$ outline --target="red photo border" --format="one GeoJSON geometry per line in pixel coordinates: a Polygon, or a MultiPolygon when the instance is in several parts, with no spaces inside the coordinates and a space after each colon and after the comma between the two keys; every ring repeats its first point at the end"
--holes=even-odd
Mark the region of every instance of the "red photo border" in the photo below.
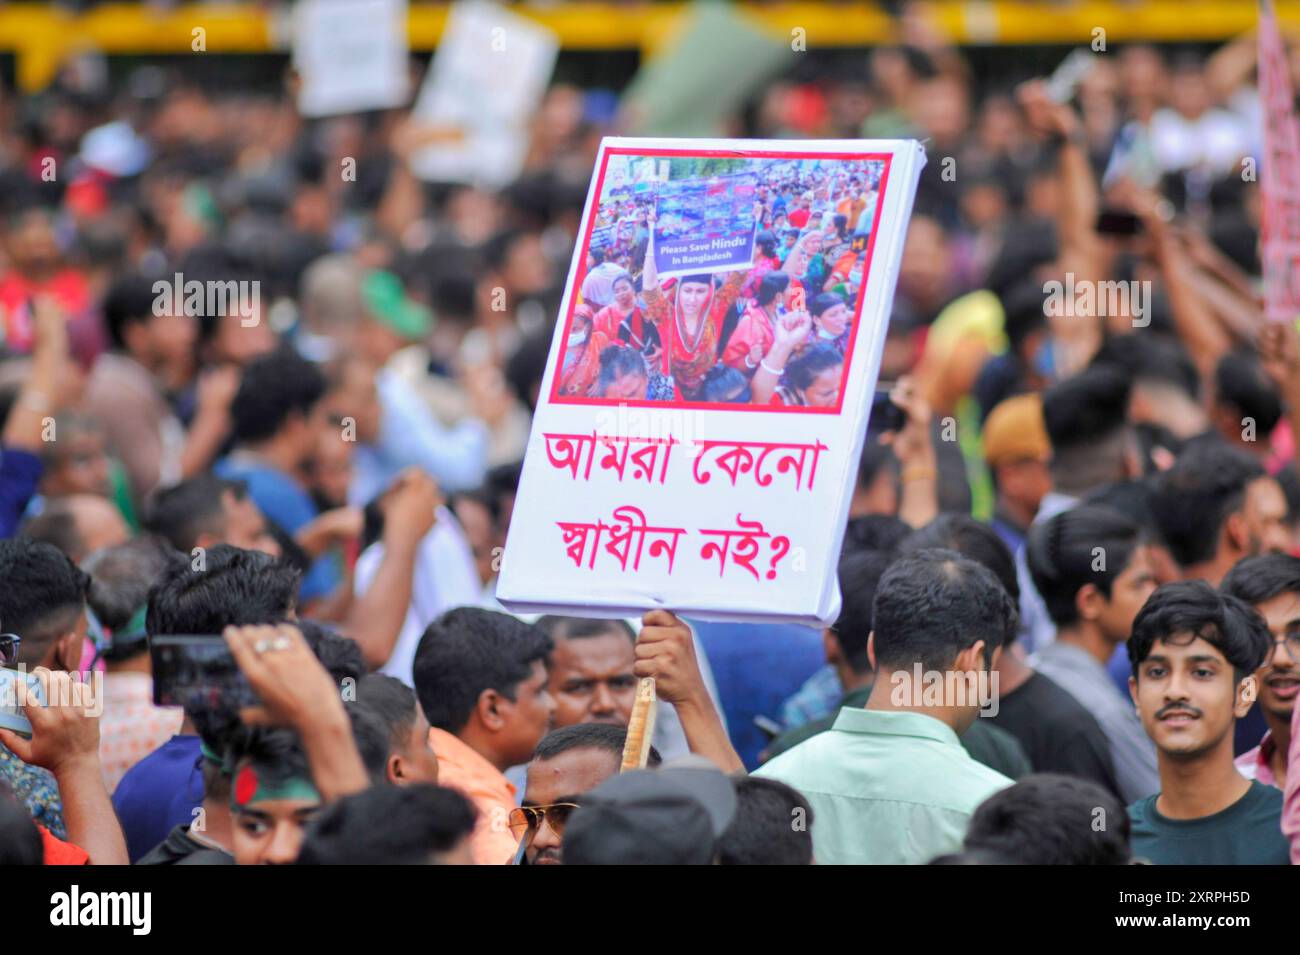
{"type": "MultiPolygon", "coordinates": [[[[878,234],[893,154],[888,153],[817,152],[772,150],[640,149],[618,147],[607,149],[603,155],[595,192],[595,202],[599,204],[610,156],[712,158],[826,159],[848,161],[880,161],[884,163],[871,232],[868,238],[853,326],[845,356],[846,382],[859,331],[876,239],[878,234]]],[[[547,403],[559,405],[606,407],[635,407],[695,410],[722,410],[751,413],[784,413],[838,415],[842,412],[846,388],[841,387],[839,399],[834,409],[801,406],[738,404],[726,402],[659,401],[647,399],[615,400],[599,398],[560,396],[558,390],[560,377],[556,367],[547,403]]],[[[581,281],[580,277],[574,288],[570,289],[569,307],[559,341],[566,342],[570,333],[581,281]]],[[[585,263],[596,216],[593,210],[583,235],[579,262],[585,263]]],[[[557,364],[563,360],[563,350],[556,357],[557,364]]]]}

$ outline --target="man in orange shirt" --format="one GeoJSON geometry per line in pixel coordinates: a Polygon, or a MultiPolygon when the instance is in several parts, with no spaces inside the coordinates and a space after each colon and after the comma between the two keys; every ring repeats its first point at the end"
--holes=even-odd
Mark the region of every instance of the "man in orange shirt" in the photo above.
{"type": "Polygon", "coordinates": [[[473,802],[479,814],[470,845],[475,864],[504,864],[510,862],[517,846],[508,824],[509,813],[516,806],[516,789],[504,775],[507,768],[528,762],[550,725],[556,704],[547,689],[546,660],[552,649],[552,641],[544,632],[509,615],[465,606],[446,612],[429,626],[422,637],[414,659],[413,674],[418,699],[431,726],[430,740],[439,760],[439,783],[459,790],[473,802]]]}

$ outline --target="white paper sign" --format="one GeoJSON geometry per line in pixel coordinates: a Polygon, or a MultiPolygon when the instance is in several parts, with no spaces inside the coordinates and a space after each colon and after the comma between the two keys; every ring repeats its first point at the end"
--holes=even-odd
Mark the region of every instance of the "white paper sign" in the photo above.
{"type": "Polygon", "coordinates": [[[407,0],[299,0],[294,12],[294,38],[293,61],[301,80],[298,105],[301,114],[310,118],[403,106],[409,98],[407,0]]]}
{"type": "Polygon", "coordinates": [[[418,177],[433,181],[476,183],[486,188],[500,188],[512,182],[522,169],[529,142],[528,125],[548,85],[559,47],[555,34],[538,24],[493,3],[474,0],[454,4],[412,114],[418,124],[440,130],[458,130],[463,138],[422,149],[412,157],[411,168],[418,177]]]}
{"type": "MultiPolygon", "coordinates": [[[[706,619],[782,621],[825,626],[839,614],[837,563],[879,366],[908,222],[925,153],[915,141],[767,141],[607,139],[602,143],[525,459],[496,594],[510,610],[624,617],[660,607],[706,619]],[[765,230],[795,222],[773,245],[758,243],[753,262],[659,280],[653,235],[660,184],[702,180],[706,207],[692,224],[702,258],[713,262],[712,240],[733,230],[736,206],[711,190],[715,182],[755,185],[756,217],[765,230]],[[593,234],[607,264],[591,266],[593,234]],[[626,174],[643,166],[655,169],[654,180],[626,174]]],[[[682,188],[666,190],[675,205],[682,188]]]]}

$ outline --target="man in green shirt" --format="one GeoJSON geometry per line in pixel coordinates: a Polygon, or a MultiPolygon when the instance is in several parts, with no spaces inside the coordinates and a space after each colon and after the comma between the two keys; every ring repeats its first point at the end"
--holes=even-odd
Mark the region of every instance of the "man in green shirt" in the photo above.
{"type": "Polygon", "coordinates": [[[983,686],[996,653],[1017,624],[1015,605],[991,571],[951,550],[922,550],[895,561],[881,577],[873,605],[873,628],[867,644],[868,661],[876,676],[864,709],[842,709],[831,730],[812,737],[769,762],[756,773],[782,781],[802,792],[814,810],[813,839],[816,858],[823,863],[920,864],[960,848],[970,815],[983,799],[1012,783],[1010,779],[974,761],[962,747],[958,736],[975,721],[987,694],[968,690],[974,683],[983,686]]]}
{"type": "MultiPolygon", "coordinates": [[[[860,550],[845,553],[839,564],[839,581],[843,604],[838,619],[824,634],[827,660],[834,668],[846,693],[832,713],[789,730],[771,743],[763,755],[765,760],[774,758],[815,735],[830,729],[841,708],[863,708],[870,696],[874,675],[867,657],[866,647],[872,627],[871,609],[879,579],[891,562],[893,556],[880,551],[860,550]]],[[[1028,756],[1016,738],[987,719],[977,719],[960,737],[961,745],[976,760],[1015,781],[1033,772],[1028,756]]]]}
{"type": "Polygon", "coordinates": [[[1282,791],[1239,774],[1233,759],[1235,721],[1245,715],[1257,696],[1257,670],[1271,653],[1272,640],[1264,619],[1243,600],[1219,593],[1202,579],[1164,585],[1150,597],[1136,618],[1128,649],[1133,669],[1129,687],[1144,728],[1156,745],[1161,791],[1129,806],[1133,855],[1159,865],[1289,864],[1289,843],[1281,832],[1282,791]]]}

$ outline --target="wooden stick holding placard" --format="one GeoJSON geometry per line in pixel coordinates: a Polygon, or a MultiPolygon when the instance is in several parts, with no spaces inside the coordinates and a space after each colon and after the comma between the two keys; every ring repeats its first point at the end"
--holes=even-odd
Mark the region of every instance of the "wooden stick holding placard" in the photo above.
{"type": "Polygon", "coordinates": [[[643,769],[647,763],[654,730],[657,708],[656,683],[654,677],[646,677],[639,680],[633,707],[628,726],[627,734],[620,771],[643,769]]]}

